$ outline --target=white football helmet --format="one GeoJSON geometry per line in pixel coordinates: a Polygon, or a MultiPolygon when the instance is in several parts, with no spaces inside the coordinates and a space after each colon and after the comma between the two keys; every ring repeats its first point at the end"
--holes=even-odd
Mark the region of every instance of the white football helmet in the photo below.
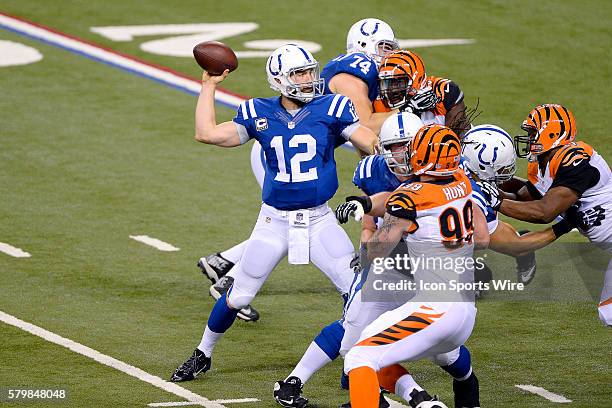
{"type": "Polygon", "coordinates": [[[409,144],[419,130],[424,124],[419,117],[411,113],[405,112],[399,112],[387,118],[381,128],[379,136],[379,147],[380,155],[383,156],[390,170],[397,175],[404,176],[410,174],[409,157],[409,144]],[[392,145],[402,143],[405,145],[405,149],[392,151],[392,145]]]}
{"type": "Polygon", "coordinates": [[[512,178],[516,170],[516,154],[512,139],[508,133],[500,127],[489,124],[474,127],[466,133],[462,141],[462,154],[464,166],[481,180],[500,184],[512,178]]]}
{"type": "Polygon", "coordinates": [[[388,24],[381,20],[374,18],[366,18],[355,23],[349,30],[347,37],[347,53],[351,53],[360,52],[364,53],[370,57],[379,65],[385,54],[394,50],[399,49],[399,45],[395,38],[394,32],[388,24]]]}
{"type": "Polygon", "coordinates": [[[303,102],[310,102],[315,96],[323,94],[324,88],[324,80],[320,78],[318,62],[309,51],[295,44],[288,44],[275,49],[268,59],[266,66],[267,77],[271,88],[276,91],[289,98],[296,99],[303,102]],[[294,76],[301,73],[310,73],[310,80],[303,82],[294,82],[294,76]]]}

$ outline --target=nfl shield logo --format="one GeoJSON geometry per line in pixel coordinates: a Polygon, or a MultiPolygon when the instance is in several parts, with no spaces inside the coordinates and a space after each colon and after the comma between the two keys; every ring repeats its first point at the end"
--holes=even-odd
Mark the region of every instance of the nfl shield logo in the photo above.
{"type": "Polygon", "coordinates": [[[303,214],[301,213],[297,213],[296,216],[296,220],[298,221],[302,221],[303,219],[303,214]]]}
{"type": "Polygon", "coordinates": [[[294,129],[295,127],[295,122],[291,121],[289,123],[288,121],[288,125],[287,123],[289,129],[294,129]]]}

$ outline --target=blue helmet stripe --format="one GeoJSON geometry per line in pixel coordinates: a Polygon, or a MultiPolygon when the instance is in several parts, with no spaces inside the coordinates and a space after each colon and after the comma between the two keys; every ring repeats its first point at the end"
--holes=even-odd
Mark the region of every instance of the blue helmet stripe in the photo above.
{"type": "Polygon", "coordinates": [[[405,136],[403,120],[403,116],[400,112],[398,115],[398,123],[400,135],[401,139],[402,138],[405,136]]]}
{"type": "Polygon", "coordinates": [[[504,131],[502,131],[499,129],[491,127],[477,127],[468,131],[464,136],[464,138],[476,131],[486,130],[495,132],[500,134],[506,137],[510,143],[513,143],[513,141],[509,134],[504,131]]]}
{"type": "Polygon", "coordinates": [[[309,63],[312,62],[307,52],[301,47],[297,46],[297,47],[303,54],[309,63]]]}

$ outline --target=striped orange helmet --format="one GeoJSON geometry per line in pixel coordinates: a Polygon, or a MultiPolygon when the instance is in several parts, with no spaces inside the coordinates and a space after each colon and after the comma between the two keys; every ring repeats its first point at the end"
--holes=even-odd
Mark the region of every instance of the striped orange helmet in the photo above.
{"type": "Polygon", "coordinates": [[[576,132],[576,125],[574,116],[568,109],[561,105],[557,104],[544,104],[538,106],[531,111],[522,123],[521,128],[529,134],[515,137],[517,156],[522,157],[527,157],[531,155],[538,155],[548,151],[556,147],[568,144],[575,140],[576,132]]]}
{"type": "Polygon", "coordinates": [[[382,60],[378,75],[379,81],[379,90],[381,98],[386,105],[392,109],[399,108],[405,105],[417,92],[426,78],[425,68],[422,58],[412,51],[400,50],[386,55],[382,60]]]}
{"type": "Polygon", "coordinates": [[[418,175],[425,174],[435,176],[448,176],[453,174],[458,169],[461,151],[461,143],[459,138],[450,128],[436,124],[423,126],[418,132],[411,142],[410,161],[411,169],[414,175],[418,175]]]}

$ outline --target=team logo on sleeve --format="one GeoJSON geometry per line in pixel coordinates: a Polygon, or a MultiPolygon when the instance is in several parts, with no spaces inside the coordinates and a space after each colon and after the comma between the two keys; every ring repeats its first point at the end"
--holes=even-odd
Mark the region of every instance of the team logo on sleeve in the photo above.
{"type": "Polygon", "coordinates": [[[256,126],[256,130],[259,131],[264,131],[268,129],[268,123],[266,118],[259,118],[258,120],[257,118],[255,122],[256,126]]]}

